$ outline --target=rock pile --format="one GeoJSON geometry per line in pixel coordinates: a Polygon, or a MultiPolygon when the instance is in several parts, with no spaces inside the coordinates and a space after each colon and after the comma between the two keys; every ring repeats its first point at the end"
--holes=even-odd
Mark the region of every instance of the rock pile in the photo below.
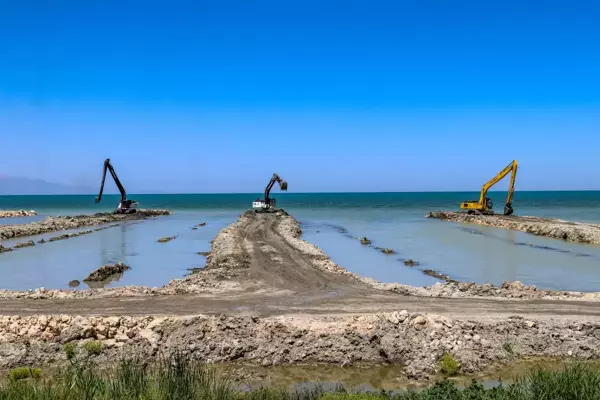
{"type": "Polygon", "coordinates": [[[23,217],[33,216],[37,215],[37,212],[33,210],[17,210],[15,211],[0,211],[0,218],[4,218],[23,217]]]}
{"type": "Polygon", "coordinates": [[[600,225],[572,222],[556,219],[546,219],[534,217],[526,217],[495,215],[491,216],[477,215],[470,215],[465,213],[453,212],[438,212],[431,212],[426,217],[462,223],[475,224],[515,230],[535,235],[575,242],[594,244],[600,244],[600,225]]]}
{"type": "Polygon", "coordinates": [[[114,264],[107,264],[101,267],[90,274],[83,282],[95,282],[104,281],[113,275],[117,274],[121,274],[127,270],[131,269],[130,267],[121,262],[114,264]]]}
{"type": "Polygon", "coordinates": [[[462,372],[471,373],[483,371],[492,366],[531,356],[598,358],[600,354],[600,323],[544,322],[520,319],[510,319],[498,322],[482,322],[452,319],[440,315],[412,313],[402,311],[364,316],[327,317],[291,317],[287,316],[263,318],[248,316],[211,316],[201,315],[182,317],[74,317],[66,316],[0,317],[0,367],[35,366],[64,357],[59,351],[60,345],[71,342],[82,343],[88,340],[100,340],[105,350],[102,355],[107,360],[115,360],[122,355],[123,348],[138,351],[148,356],[180,350],[206,362],[249,362],[270,365],[313,362],[338,364],[359,363],[386,363],[403,365],[407,376],[416,379],[427,378],[439,370],[438,360],[443,353],[448,352],[459,361],[462,372]]]}

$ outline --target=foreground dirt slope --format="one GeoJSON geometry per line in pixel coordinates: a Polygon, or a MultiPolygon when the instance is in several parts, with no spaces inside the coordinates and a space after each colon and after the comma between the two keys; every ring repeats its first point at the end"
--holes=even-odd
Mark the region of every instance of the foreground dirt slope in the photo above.
{"type": "Polygon", "coordinates": [[[462,223],[475,224],[494,227],[516,230],[535,235],[575,242],[594,244],[600,244],[600,225],[584,223],[573,222],[557,219],[548,219],[535,217],[494,215],[493,216],[475,215],[470,215],[466,213],[454,212],[440,212],[429,213],[427,217],[432,218],[462,223]]]}
{"type": "Polygon", "coordinates": [[[31,292],[0,291],[0,368],[64,360],[60,348],[63,343],[101,340],[106,350],[101,357],[114,361],[124,349],[140,351],[150,357],[160,351],[181,349],[209,362],[233,361],[264,364],[324,362],[341,364],[365,362],[402,364],[408,377],[423,378],[436,371],[438,356],[449,351],[460,361],[464,372],[480,371],[492,365],[527,356],[572,356],[597,359],[600,354],[600,310],[597,294],[543,291],[510,281],[500,287],[462,283],[448,283],[420,288],[397,284],[385,284],[358,276],[337,265],[315,246],[300,239],[301,231],[297,220],[283,212],[264,214],[246,212],[233,224],[221,231],[214,240],[205,269],[186,278],[173,281],[161,288],[134,287],[80,291],[39,290],[31,292]]]}

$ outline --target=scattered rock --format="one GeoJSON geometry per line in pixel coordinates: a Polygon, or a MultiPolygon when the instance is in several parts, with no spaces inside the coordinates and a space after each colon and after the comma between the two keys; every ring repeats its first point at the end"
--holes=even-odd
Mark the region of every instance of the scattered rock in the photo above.
{"type": "Polygon", "coordinates": [[[364,237],[363,237],[360,241],[362,245],[370,245],[371,243],[371,242],[368,238],[364,237]]]}
{"type": "Polygon", "coordinates": [[[407,259],[409,260],[404,260],[403,262],[405,266],[416,266],[420,265],[420,263],[411,259],[407,259]]]}
{"type": "Polygon", "coordinates": [[[422,271],[426,275],[430,276],[443,280],[449,280],[451,279],[449,276],[430,269],[426,269],[422,271]]]}
{"type": "Polygon", "coordinates": [[[69,282],[69,286],[72,287],[78,287],[80,285],[80,281],[78,280],[73,280],[69,282]]]}
{"type": "Polygon", "coordinates": [[[198,255],[207,256],[210,254],[210,251],[207,251],[203,252],[197,252],[198,255]]]}
{"type": "Polygon", "coordinates": [[[103,281],[107,279],[113,275],[122,273],[127,270],[131,269],[130,267],[121,262],[114,264],[107,264],[101,267],[97,270],[91,273],[84,281],[85,282],[89,281],[94,282],[103,281]]]}
{"type": "Polygon", "coordinates": [[[382,253],[387,254],[394,254],[396,253],[393,249],[385,248],[381,250],[382,253]]]}
{"type": "Polygon", "coordinates": [[[6,247],[0,244],[0,253],[9,252],[14,250],[10,247],[6,247]]]}
{"type": "Polygon", "coordinates": [[[165,237],[158,239],[158,242],[161,243],[165,243],[175,239],[179,236],[178,235],[174,235],[176,236],[165,237]]]}
{"type": "Polygon", "coordinates": [[[15,249],[26,247],[35,246],[35,242],[32,240],[28,240],[30,241],[18,243],[13,246],[14,250],[15,249]]]}

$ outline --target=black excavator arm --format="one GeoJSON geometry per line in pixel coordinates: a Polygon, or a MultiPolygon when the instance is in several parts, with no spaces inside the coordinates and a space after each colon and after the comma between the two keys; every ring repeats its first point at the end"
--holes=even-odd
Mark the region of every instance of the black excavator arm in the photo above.
{"type": "Polygon", "coordinates": [[[106,175],[107,170],[109,171],[121,195],[121,199],[117,208],[114,212],[121,213],[128,213],[135,212],[135,208],[131,208],[137,203],[133,200],[127,200],[126,196],[126,192],[109,160],[111,159],[106,159],[104,162],[103,173],[99,193],[95,200],[96,204],[100,202],[102,198],[106,175]]]}
{"type": "Polygon", "coordinates": [[[264,201],[267,206],[275,207],[275,199],[270,199],[270,192],[277,181],[282,191],[286,191],[288,186],[287,181],[283,180],[275,173],[274,173],[271,179],[267,185],[264,192],[264,201]]]}

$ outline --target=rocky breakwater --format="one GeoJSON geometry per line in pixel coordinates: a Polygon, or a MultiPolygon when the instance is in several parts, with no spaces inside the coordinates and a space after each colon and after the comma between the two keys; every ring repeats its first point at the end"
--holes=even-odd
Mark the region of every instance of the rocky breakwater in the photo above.
{"type": "Polygon", "coordinates": [[[37,215],[37,212],[33,210],[0,210],[0,218],[4,218],[23,217],[33,216],[37,215]]]}
{"type": "Polygon", "coordinates": [[[600,244],[600,225],[574,222],[557,219],[547,219],[535,217],[523,216],[512,216],[494,215],[490,216],[480,215],[470,215],[466,213],[454,212],[443,212],[432,212],[427,215],[427,218],[431,218],[462,223],[483,225],[493,227],[515,230],[539,236],[575,242],[594,244],[600,244]]]}
{"type": "Polygon", "coordinates": [[[60,347],[67,343],[82,345],[87,341],[96,340],[102,342],[102,353],[98,356],[108,362],[117,360],[125,350],[136,352],[150,358],[161,353],[182,351],[208,363],[233,362],[264,365],[319,363],[344,365],[355,364],[395,364],[403,366],[406,376],[413,379],[425,379],[439,372],[441,355],[448,354],[457,361],[462,373],[481,372],[498,365],[529,357],[546,357],[596,359],[600,356],[600,323],[539,321],[514,318],[492,322],[451,319],[441,315],[413,313],[402,311],[359,316],[288,316],[272,317],[195,315],[183,317],[98,317],[64,316],[0,317],[0,367],[33,366],[66,360],[60,347]]]}
{"type": "Polygon", "coordinates": [[[140,209],[136,213],[130,214],[123,214],[101,213],[90,215],[49,217],[42,221],[15,225],[6,225],[0,226],[0,240],[5,240],[18,237],[30,236],[59,231],[79,228],[86,226],[95,226],[131,220],[139,220],[153,217],[171,215],[169,210],[140,209]]]}

